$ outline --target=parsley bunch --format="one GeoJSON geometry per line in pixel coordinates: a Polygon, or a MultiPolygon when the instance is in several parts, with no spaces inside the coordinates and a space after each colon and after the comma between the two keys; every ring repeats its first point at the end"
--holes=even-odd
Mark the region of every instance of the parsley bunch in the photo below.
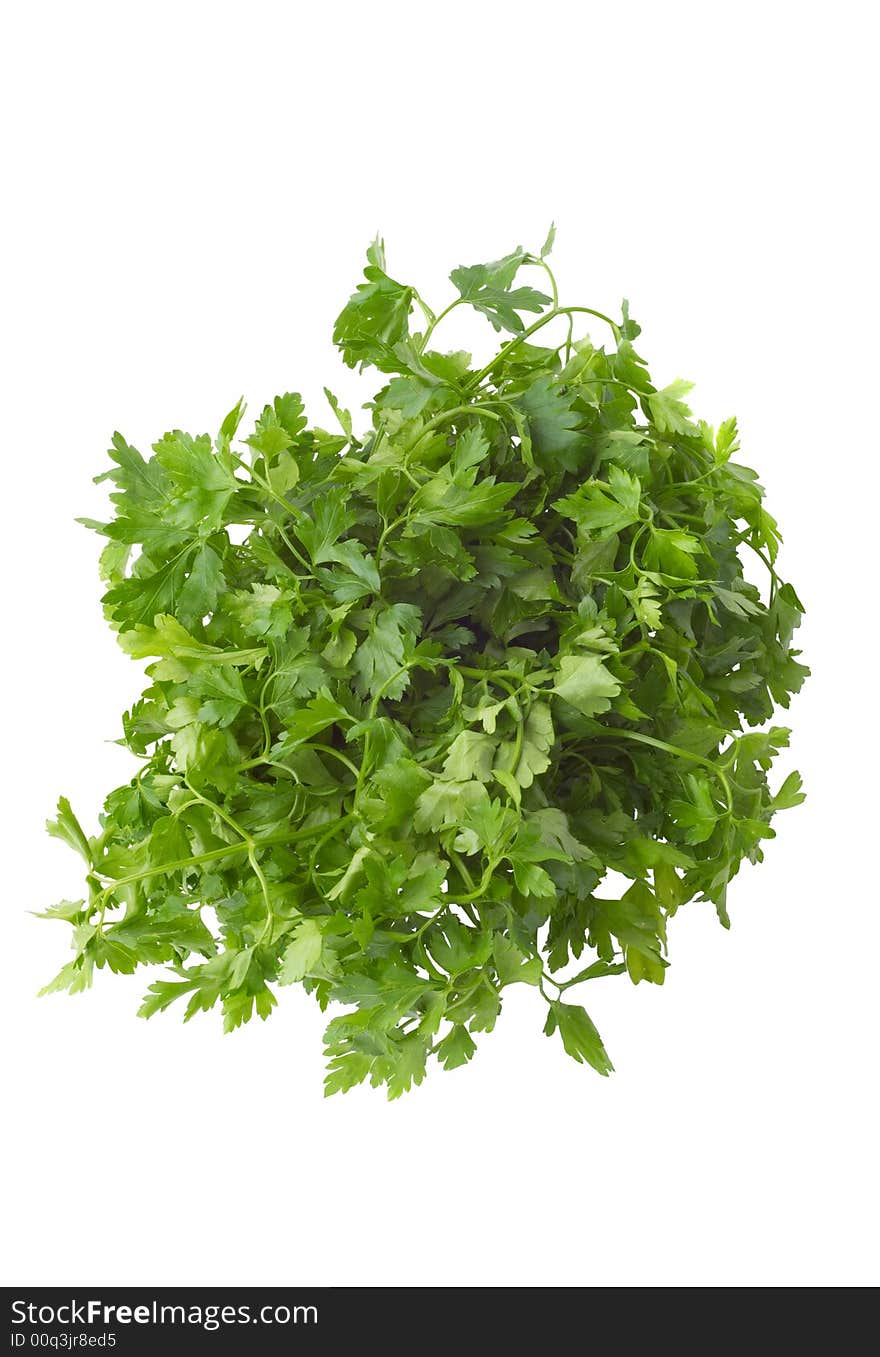
{"type": "Polygon", "coordinates": [[[476,1036],[494,1028],[507,985],[528,983],[546,1000],[546,1032],[603,1075],[612,1068],[596,1026],[569,993],[584,981],[614,974],[663,983],[668,919],[689,899],[711,900],[725,926],[727,886],[743,859],[759,862],[774,812],[803,800],[796,772],[771,792],[767,773],[789,732],[764,726],[807,675],[790,643],[804,609],[776,569],[779,536],[754,473],[731,459],[738,446],[734,419],[715,429],[690,417],[681,380],[657,390],[634,344],[640,332],[624,303],[620,322],[582,306],[562,306],[547,258],[553,232],[542,250],[453,270],[454,300],[440,313],[388,274],[381,242],[370,247],[364,279],[336,321],[334,338],[347,364],[383,373],[364,436],[327,391],[340,432],[309,427],[298,394],[275,397],[240,444],[241,402],[214,437],[168,432],[146,460],[118,434],[111,448],[112,522],[89,524],[109,539],[102,555],[106,614],[129,655],[150,660],[145,694],[123,717],[124,743],[142,762],[136,778],[107,796],[98,835],[88,838],[64,798],[50,827],[86,860],[88,897],[45,912],[72,924],[74,955],[47,990],[83,990],[98,967],[125,973],[160,962],[171,974],[151,984],[140,1012],[147,1017],[180,1001],[186,1017],[221,1004],[226,1030],[275,1007],[275,986],[301,983],[322,1005],[343,1005],[327,1026],[328,1094],[368,1080],[395,1097],[421,1081],[432,1054],[449,1070],[472,1059],[476,1036]],[[484,367],[435,345],[442,316],[465,305],[511,336],[484,367]],[[762,591],[743,576],[743,555],[753,555],[769,586],[762,591]],[[610,345],[575,336],[585,318],[610,334],[610,345]],[[521,282],[523,269],[540,270],[545,292],[521,282]]]}

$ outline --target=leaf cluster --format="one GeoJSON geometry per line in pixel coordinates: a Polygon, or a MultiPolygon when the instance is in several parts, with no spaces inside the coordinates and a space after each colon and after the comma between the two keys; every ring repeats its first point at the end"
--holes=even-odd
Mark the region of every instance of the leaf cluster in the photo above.
{"type": "Polygon", "coordinates": [[[73,956],[47,989],[83,990],[97,968],[124,973],[161,963],[168,973],[151,984],[140,1012],[221,1010],[227,1031],[274,1008],[278,986],[300,984],[333,1013],[327,1029],[328,1094],[368,1080],[395,1097],[421,1081],[432,1056],[448,1069],[467,1063],[497,1020],[508,985],[532,985],[547,1003],[547,1028],[571,1056],[606,1075],[612,1067],[594,1023],[568,992],[591,979],[626,973],[633,983],[665,981],[668,920],[689,900],[711,901],[726,926],[728,886],[743,861],[760,862],[775,812],[803,799],[797,773],[772,791],[768,774],[789,732],[769,722],[807,675],[791,640],[804,609],[777,569],[779,534],[754,472],[739,463],[736,421],[712,428],[692,417],[681,380],[658,389],[635,345],[640,331],[624,304],[620,321],[583,307],[561,305],[548,258],[553,232],[542,250],[453,270],[454,300],[440,313],[389,274],[381,241],[371,245],[363,280],[337,319],[333,336],[346,363],[382,373],[365,434],[328,391],[334,429],[310,426],[298,394],[276,396],[242,438],[243,404],[232,409],[215,436],[167,432],[146,458],[117,433],[110,451],[111,520],[100,523],[105,614],[129,655],[148,662],[146,691],[122,718],[122,741],[141,762],[136,777],[107,796],[97,835],[86,835],[65,798],[49,828],[85,859],[87,893],[46,912],[73,927],[73,956]],[[476,310],[506,339],[486,366],[436,346],[437,325],[456,306],[476,310]],[[767,581],[761,590],[743,574],[749,556],[767,581]],[[585,319],[609,337],[602,343],[580,333],[585,319]]]}

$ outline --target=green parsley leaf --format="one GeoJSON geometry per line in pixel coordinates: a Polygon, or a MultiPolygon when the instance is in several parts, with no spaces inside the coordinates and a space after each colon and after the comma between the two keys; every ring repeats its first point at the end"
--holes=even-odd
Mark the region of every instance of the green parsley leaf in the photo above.
{"type": "Polygon", "coordinates": [[[612,699],[620,693],[620,684],[609,672],[599,657],[592,655],[567,655],[560,658],[560,676],[553,688],[555,693],[587,716],[597,715],[608,710],[612,699]]]}
{"type": "Polygon", "coordinates": [[[558,1030],[567,1053],[579,1063],[583,1061],[589,1064],[599,1073],[606,1076],[614,1070],[598,1032],[589,1016],[582,1007],[560,1002],[551,1002],[544,1031],[549,1036],[558,1030]]]}

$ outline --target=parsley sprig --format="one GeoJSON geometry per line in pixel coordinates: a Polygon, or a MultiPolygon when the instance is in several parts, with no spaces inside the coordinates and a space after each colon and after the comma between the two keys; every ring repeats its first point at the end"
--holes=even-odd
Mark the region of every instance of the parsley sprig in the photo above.
{"type": "Polygon", "coordinates": [[[541,250],[453,270],[454,298],[440,311],[388,273],[381,241],[370,246],[363,280],[337,319],[333,337],[347,365],[383,374],[364,435],[328,390],[335,431],[309,426],[298,394],[276,396],[241,440],[241,401],[213,437],[170,431],[146,459],[117,433],[110,448],[111,522],[90,524],[108,539],[101,558],[106,615],[130,656],[149,660],[146,692],[123,717],[123,742],[142,763],[135,778],[106,797],[99,834],[87,836],[64,797],[49,828],[85,859],[87,894],[45,911],[73,926],[73,956],[46,990],[84,990],[97,967],[125,973],[162,963],[169,976],[152,982],[140,1012],[147,1017],[182,1000],[185,1018],[220,1004],[227,1030],[274,1008],[276,987],[299,982],[335,1013],[327,1027],[328,1094],[368,1079],[395,1097],[422,1080],[431,1055],[449,1070],[472,1059],[476,1036],[494,1027],[507,985],[530,984],[547,1004],[546,1032],[603,1075],[613,1068],[593,1022],[568,992],[589,980],[619,974],[661,985],[667,965],[667,921],[690,899],[710,900],[727,926],[727,887],[743,860],[760,861],[774,813],[803,800],[796,772],[771,792],[767,774],[789,731],[767,724],[808,674],[790,643],[804,609],[777,569],[779,534],[754,473],[737,462],[737,424],[694,422],[682,380],[658,390],[633,345],[640,332],[624,303],[620,322],[588,307],[563,305],[549,262],[553,230],[541,250]],[[484,367],[435,345],[445,315],[468,306],[509,337],[484,367]],[[742,549],[761,562],[766,590],[745,579],[742,549]],[[609,344],[577,335],[584,321],[606,331],[609,344]]]}

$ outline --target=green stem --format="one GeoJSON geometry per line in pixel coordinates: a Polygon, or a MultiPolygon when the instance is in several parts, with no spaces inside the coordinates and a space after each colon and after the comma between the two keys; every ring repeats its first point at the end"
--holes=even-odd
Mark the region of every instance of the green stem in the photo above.
{"type": "MultiPolygon", "coordinates": [[[[230,844],[195,855],[160,864],[117,878],[112,878],[107,886],[103,887],[98,898],[107,898],[118,888],[154,877],[221,859],[229,855],[246,851],[247,845],[244,841],[230,844]]],[[[250,839],[256,849],[280,844],[289,844],[311,838],[323,831],[325,826],[321,825],[298,831],[280,831],[272,834],[250,839]]],[[[96,869],[95,875],[105,876],[96,869]]]]}
{"type": "Polygon", "coordinates": [[[482,669],[457,665],[455,661],[442,661],[440,662],[457,668],[459,673],[469,677],[489,680],[498,679],[505,679],[516,680],[518,687],[526,686],[535,687],[525,676],[508,668],[482,669]]]}
{"type": "Polygon", "coordinates": [[[698,476],[687,480],[669,482],[663,489],[663,494],[674,490],[685,489],[700,485],[713,474],[724,469],[726,465],[725,463],[714,463],[698,476]]]}
{"type": "Polygon", "coordinates": [[[269,938],[270,942],[274,924],[274,912],[272,907],[268,883],[256,856],[256,848],[252,839],[248,849],[248,859],[252,869],[258,880],[266,909],[266,919],[258,943],[262,943],[269,938]]]}
{"type": "Polygon", "coordinates": [[[542,970],[542,982],[546,982],[555,986],[558,990],[557,1001],[565,988],[565,984],[561,984],[554,977],[547,972],[542,970]]]}
{"type": "Polygon", "coordinates": [[[559,996],[554,1000],[548,995],[544,987],[543,978],[538,983],[539,991],[543,999],[551,1006],[558,1002],[559,996]]]}
{"type": "Polygon", "coordinates": [[[515,777],[522,750],[524,723],[522,717],[517,723],[514,738],[514,751],[511,763],[511,774],[515,777]]]}
{"type": "Polygon", "coordinates": [[[215,802],[204,796],[191,786],[184,777],[184,783],[196,799],[214,812],[230,828],[240,836],[247,851],[248,860],[260,886],[266,911],[266,920],[259,941],[261,942],[270,937],[274,924],[274,914],[267,880],[257,859],[255,842],[252,836],[240,825],[236,819],[215,802]]]}
{"type": "Polygon", "coordinates": [[[462,905],[481,898],[488,888],[498,862],[490,860],[482,874],[479,886],[468,893],[463,895],[457,895],[452,903],[462,905]]]}
{"type": "Polygon", "coordinates": [[[387,539],[392,531],[403,523],[407,521],[409,514],[406,512],[393,520],[385,524],[379,538],[375,555],[375,564],[377,573],[380,573],[382,553],[387,539]]]}
{"type": "Polygon", "coordinates": [[[739,533],[736,538],[737,542],[747,546],[756,554],[766,567],[771,576],[770,593],[770,603],[772,606],[779,584],[779,577],[772,562],[762,549],[750,540],[747,533],[739,533]]]}
{"type": "MultiPolygon", "coordinates": [[[[240,763],[236,765],[236,771],[244,772],[260,766],[279,768],[289,776],[293,776],[292,771],[282,760],[272,758],[265,754],[258,756],[240,763]]],[[[315,750],[335,758],[354,774],[358,774],[358,767],[342,753],[331,746],[323,744],[304,741],[298,748],[305,747],[315,750]]]]}
{"type": "Polygon", "coordinates": [[[383,424],[379,429],[375,431],[375,435],[368,451],[368,460],[372,458],[379,448],[386,435],[386,430],[383,424]]]}
{"type": "Polygon", "coordinates": [[[427,929],[441,918],[448,911],[448,905],[444,904],[427,919],[407,940],[414,943],[419,942],[422,936],[427,929]]]}
{"type": "MultiPolygon", "coordinates": [[[[356,808],[368,773],[371,754],[370,745],[370,739],[371,731],[368,729],[365,735],[360,767],[357,772],[357,780],[355,785],[352,806],[356,808]]],[[[380,687],[374,697],[368,710],[368,719],[374,719],[377,713],[379,703],[387,689],[402,675],[408,672],[419,661],[411,661],[405,664],[389,677],[380,687]]]]}
{"type": "MultiPolygon", "coordinates": [[[[288,501],[274,491],[270,483],[258,475],[253,467],[236,454],[230,450],[229,455],[241,469],[245,470],[254,482],[290,516],[294,517],[294,508],[288,501]]],[[[315,577],[311,570],[311,564],[298,550],[293,544],[282,526],[276,522],[275,526],[288,549],[297,561],[308,572],[305,578],[314,580],[315,577]]]]}
{"type": "Polygon", "coordinates": [[[475,884],[469,870],[459,854],[450,849],[450,856],[459,872],[471,892],[475,889],[475,884]]]}
{"type": "Polygon", "coordinates": [[[367,775],[372,754],[370,746],[371,731],[368,729],[365,734],[360,766],[357,775],[352,801],[352,808],[356,811],[367,775]]]}
{"type": "Polygon", "coordinates": [[[544,270],[550,280],[552,297],[552,308],[557,311],[559,307],[559,297],[557,281],[551,268],[544,259],[537,257],[533,257],[527,261],[531,264],[544,270]]]}
{"type": "Polygon", "coordinates": [[[310,742],[308,747],[319,751],[334,758],[344,765],[347,769],[357,776],[359,772],[359,768],[346,756],[331,746],[310,742]]]}
{"type": "Polygon", "coordinates": [[[249,847],[252,842],[252,838],[238,823],[233,817],[215,802],[198,792],[184,777],[183,782],[194,798],[214,812],[230,828],[241,837],[249,847]]]}
{"type": "Polygon", "coordinates": [[[411,456],[419,446],[435,429],[448,420],[464,414],[470,414],[491,419],[499,423],[503,423],[503,418],[487,407],[494,404],[507,405],[505,401],[489,401],[487,402],[472,402],[468,404],[464,404],[442,411],[427,421],[421,433],[409,449],[406,456],[411,456]]]}
{"type": "Polygon", "coordinates": [[[271,732],[266,711],[267,704],[266,699],[269,688],[276,678],[277,671],[271,670],[261,687],[259,701],[258,712],[263,731],[264,742],[263,747],[263,758],[268,760],[272,742],[271,732]]]}
{"type": "Polygon", "coordinates": [[[646,574],[635,561],[635,549],[642,536],[644,535],[645,529],[650,527],[650,523],[646,521],[641,523],[631,539],[629,551],[629,560],[630,568],[640,577],[646,574]]]}
{"type": "Polygon", "coordinates": [[[425,482],[419,481],[413,473],[401,462],[395,469],[406,478],[413,487],[417,491],[422,489],[425,482]]]}
{"type": "Polygon", "coordinates": [[[428,326],[419,346],[419,353],[425,352],[428,342],[436,328],[445,317],[455,308],[463,304],[464,299],[460,297],[454,300],[435,317],[429,320],[428,326]]]}
{"type": "MultiPolygon", "coordinates": [[[[351,821],[355,817],[352,811],[343,816],[331,826],[328,832],[322,834],[311,850],[308,863],[308,868],[310,875],[314,873],[319,853],[324,844],[335,837],[342,825],[351,821]]],[[[320,830],[326,829],[322,824],[320,830]]]]}
{"type": "Polygon", "coordinates": [[[422,311],[430,330],[438,322],[433,311],[420,295],[417,290],[413,289],[413,296],[422,311]]]}
{"type": "Polygon", "coordinates": [[[415,935],[401,935],[405,942],[416,940],[416,962],[428,972],[432,979],[439,982],[444,988],[448,988],[450,982],[449,978],[434,965],[424,945],[419,938],[415,938],[415,935]]]}
{"type": "Polygon", "coordinates": [[[274,767],[280,768],[290,776],[292,771],[285,766],[281,761],[273,759],[266,753],[262,753],[259,755],[239,763],[235,766],[237,772],[245,772],[261,766],[274,767]]]}
{"type": "Polygon", "coordinates": [[[384,682],[377,691],[371,702],[368,712],[370,720],[376,716],[378,709],[378,705],[385,693],[394,683],[399,677],[408,672],[408,670],[418,664],[417,660],[407,662],[403,665],[384,682]]]}
{"type": "Polygon", "coordinates": [[[733,798],[730,783],[725,773],[715,762],[703,756],[643,733],[619,729],[609,730],[610,735],[635,741],[664,751],[681,758],[687,759],[700,764],[710,770],[723,786],[727,803],[727,814],[733,814],[733,798]]]}
{"type": "Polygon", "coordinates": [[[560,315],[589,314],[608,324],[612,329],[616,340],[619,340],[620,332],[618,325],[608,316],[592,308],[575,306],[573,307],[555,307],[502,347],[491,361],[465,384],[464,389],[469,390],[478,386],[491,372],[497,364],[501,361],[514,349],[545,325],[560,315]]]}
{"type": "MultiPolygon", "coordinates": [[[[594,975],[590,975],[592,964],[569,979],[562,982],[553,980],[553,983],[557,985],[561,993],[574,986],[583,983],[587,980],[595,978],[605,978],[594,975]]],[[[620,965],[620,971],[615,973],[621,973],[626,969],[623,963],[612,962],[611,965],[620,965]]]]}

